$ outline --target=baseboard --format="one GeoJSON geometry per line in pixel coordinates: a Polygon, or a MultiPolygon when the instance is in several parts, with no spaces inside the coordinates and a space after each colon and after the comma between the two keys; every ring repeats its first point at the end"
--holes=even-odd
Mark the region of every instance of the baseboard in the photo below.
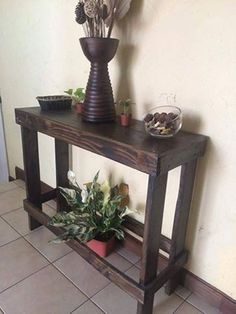
{"type": "Polygon", "coordinates": [[[181,280],[181,284],[187,288],[191,291],[198,295],[207,302],[220,310],[221,313],[226,314],[231,314],[236,313],[236,300],[234,300],[224,293],[215,287],[198,277],[192,273],[185,269],[183,269],[182,277],[181,280]]]}
{"type": "MultiPolygon", "coordinates": [[[[204,300],[213,306],[218,309],[224,314],[231,314],[236,313],[236,301],[231,298],[224,293],[187,270],[183,268],[180,278],[181,284],[194,293],[200,296],[204,300]]],[[[141,241],[128,234],[127,233],[126,239],[123,246],[132,251],[139,256],[141,256],[142,249],[142,245],[141,241]]],[[[24,170],[18,167],[15,168],[16,179],[20,179],[25,181],[25,177],[24,170]]],[[[162,269],[166,267],[169,260],[164,256],[160,254],[159,259],[159,268],[162,269]]],[[[42,191],[47,192],[53,188],[43,182],[41,182],[42,191]]]]}

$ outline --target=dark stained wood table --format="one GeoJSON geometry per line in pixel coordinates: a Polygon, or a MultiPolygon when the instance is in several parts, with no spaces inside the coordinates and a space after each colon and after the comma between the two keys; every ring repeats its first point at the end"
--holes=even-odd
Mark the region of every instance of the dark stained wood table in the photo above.
{"type": "Polygon", "coordinates": [[[139,283],[133,280],[102,258],[98,256],[85,245],[76,240],[72,240],[67,244],[78,253],[105,276],[133,297],[138,301],[137,314],[152,314],[154,293],[166,283],[166,291],[169,295],[174,291],[178,283],[176,277],[187,260],[187,252],[185,248],[185,241],[187,225],[193,190],[197,161],[205,152],[207,137],[180,131],[174,138],[162,140],[153,138],[146,133],[142,122],[133,119],[132,125],[127,128],[121,127],[118,123],[92,124],[81,121],[80,117],[73,110],[53,112],[42,112],[39,107],[15,109],[16,121],[21,126],[27,198],[24,202],[24,208],[28,212],[31,231],[43,224],[56,234],[62,233],[63,229],[48,226],[49,218],[42,210],[42,204],[56,197],[58,198],[58,211],[65,205],[59,195],[58,188],[46,193],[41,194],[38,143],[38,131],[55,138],[55,150],[57,186],[68,186],[67,173],[69,166],[69,144],[74,145],[103,156],[148,174],[149,178],[145,214],[145,223],[142,224],[128,217],[124,226],[143,238],[140,278],[139,283]],[[168,171],[181,165],[181,173],[179,191],[176,207],[171,240],[161,234],[168,171]],[[168,266],[157,275],[159,249],[163,250],[169,254],[168,266]]]}

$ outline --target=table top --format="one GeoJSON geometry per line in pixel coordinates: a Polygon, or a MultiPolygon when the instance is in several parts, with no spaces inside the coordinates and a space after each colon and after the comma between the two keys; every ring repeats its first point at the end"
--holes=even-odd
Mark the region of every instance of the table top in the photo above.
{"type": "Polygon", "coordinates": [[[123,127],[118,123],[112,123],[94,124],[82,121],[81,116],[75,113],[74,109],[62,111],[53,111],[49,112],[41,111],[39,106],[30,108],[25,108],[15,109],[16,118],[16,122],[22,126],[30,129],[34,131],[40,132],[95,153],[106,157],[146,173],[151,174],[155,174],[168,171],[191,160],[201,157],[204,153],[207,139],[205,136],[182,131],[172,138],[166,139],[160,139],[152,137],[145,131],[143,122],[133,119],[130,127],[123,127]]]}

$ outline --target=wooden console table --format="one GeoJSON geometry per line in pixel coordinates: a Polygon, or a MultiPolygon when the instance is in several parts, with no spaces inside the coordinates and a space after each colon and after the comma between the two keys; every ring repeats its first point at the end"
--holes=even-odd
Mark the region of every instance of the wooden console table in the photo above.
{"type": "Polygon", "coordinates": [[[42,224],[58,235],[64,230],[48,226],[49,218],[42,210],[42,203],[58,197],[58,209],[63,208],[63,199],[59,197],[58,188],[42,195],[40,185],[40,176],[37,131],[55,138],[56,179],[58,186],[68,186],[67,173],[69,166],[69,144],[74,145],[103,156],[148,174],[149,178],[144,225],[130,218],[125,222],[125,226],[143,238],[140,278],[138,283],[98,256],[85,245],[73,239],[67,244],[105,276],[133,297],[138,301],[137,314],[151,314],[153,310],[153,301],[155,292],[167,282],[166,291],[170,295],[175,289],[177,284],[176,277],[182,266],[187,262],[187,252],[184,246],[189,212],[191,203],[194,182],[197,160],[204,154],[207,138],[201,135],[197,135],[181,131],[173,139],[160,140],[151,137],[145,133],[142,122],[134,120],[130,128],[123,128],[118,124],[91,124],[82,122],[80,117],[71,110],[60,112],[41,112],[39,107],[30,108],[16,109],[16,122],[21,125],[27,198],[24,202],[24,207],[29,215],[30,230],[35,229],[42,224]],[[164,237],[161,232],[168,171],[181,165],[181,174],[179,192],[176,208],[172,235],[171,239],[164,237]],[[158,253],[160,248],[169,254],[168,266],[157,275],[158,253]]]}

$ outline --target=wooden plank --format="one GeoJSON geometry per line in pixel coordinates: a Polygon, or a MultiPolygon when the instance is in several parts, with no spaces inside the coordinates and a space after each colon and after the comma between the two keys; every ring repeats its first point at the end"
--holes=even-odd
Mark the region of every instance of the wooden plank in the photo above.
{"type": "MultiPolygon", "coordinates": [[[[143,302],[144,298],[144,287],[140,284],[135,281],[131,278],[117,269],[112,265],[92,251],[85,245],[76,240],[71,240],[66,243],[96,269],[100,272],[107,278],[113,282],[122,289],[141,303],[143,302]]],[[[48,225],[50,218],[49,216],[39,210],[37,207],[27,200],[24,200],[24,209],[33,217],[42,224],[52,231],[54,234],[59,235],[65,232],[62,228],[56,228],[48,225]]]]}
{"type": "Polygon", "coordinates": [[[155,293],[170,279],[179,271],[179,267],[183,266],[186,263],[188,255],[188,252],[185,250],[177,257],[174,264],[169,265],[166,267],[158,274],[156,280],[151,283],[145,286],[145,289],[151,294],[155,293]]]}
{"type": "MultiPolygon", "coordinates": [[[[69,145],[66,143],[58,139],[55,139],[55,151],[56,171],[56,177],[57,187],[61,186],[62,187],[68,187],[69,181],[68,183],[67,173],[69,169],[69,145]]],[[[57,209],[58,211],[67,209],[69,207],[68,206],[66,201],[58,189],[57,198],[57,209]]]]}
{"type": "Polygon", "coordinates": [[[39,108],[25,108],[23,109],[16,109],[16,119],[17,123],[54,137],[63,141],[80,147],[111,159],[141,171],[149,174],[164,173],[169,170],[174,168],[183,163],[203,155],[207,138],[205,136],[192,134],[187,132],[179,132],[175,137],[170,140],[159,140],[148,135],[145,131],[141,121],[133,120],[132,125],[128,128],[121,127],[118,123],[94,124],[84,123],[78,115],[74,114],[73,111],[53,112],[41,112],[39,108]]]}
{"type": "MultiPolygon", "coordinates": [[[[149,176],[148,191],[147,196],[145,216],[144,233],[143,238],[142,257],[141,261],[140,282],[144,287],[151,282],[156,278],[158,264],[157,263],[161,237],[160,238],[163,218],[164,207],[166,190],[167,180],[167,174],[159,176],[149,176]]],[[[149,291],[144,294],[144,304],[138,303],[137,314],[152,314],[153,308],[154,293],[150,293],[149,291]]]]}
{"type": "Polygon", "coordinates": [[[44,203],[54,199],[56,199],[58,192],[58,190],[57,189],[53,189],[50,191],[42,194],[40,198],[41,199],[41,203],[44,203]]]}
{"type": "MultiPolygon", "coordinates": [[[[169,265],[173,265],[175,262],[177,256],[184,250],[188,219],[189,215],[192,197],[193,191],[196,168],[197,164],[197,160],[194,160],[181,166],[181,170],[180,183],[178,196],[175,213],[173,229],[172,234],[171,247],[169,261],[169,265]]],[[[178,286],[180,278],[178,273],[176,277],[171,279],[168,283],[165,289],[167,294],[172,294],[177,286],[178,286]]]]}
{"type": "MultiPolygon", "coordinates": [[[[40,171],[39,164],[38,141],[37,132],[31,130],[21,126],[22,139],[23,153],[24,165],[25,175],[26,187],[26,191],[27,199],[33,204],[42,210],[41,199],[40,171]]],[[[29,226],[30,230],[33,230],[41,225],[40,223],[29,215],[29,226]]]]}
{"type": "MultiPolygon", "coordinates": [[[[25,181],[25,174],[24,170],[16,166],[15,169],[15,175],[16,179],[21,179],[19,180],[25,181]]],[[[44,193],[51,191],[54,188],[50,186],[44,182],[41,181],[41,192],[44,193]]]]}
{"type": "MultiPolygon", "coordinates": [[[[123,222],[124,227],[128,229],[138,235],[138,236],[143,237],[144,231],[144,224],[138,221],[133,218],[128,216],[129,217],[126,217],[124,224],[123,222]]],[[[167,237],[161,234],[160,245],[160,249],[168,253],[170,252],[171,244],[171,240],[167,237]]]]}

